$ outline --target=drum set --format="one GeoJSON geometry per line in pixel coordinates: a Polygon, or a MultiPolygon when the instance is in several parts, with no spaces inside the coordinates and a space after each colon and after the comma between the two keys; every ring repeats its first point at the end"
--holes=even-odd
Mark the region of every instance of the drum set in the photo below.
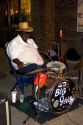
{"type": "Polygon", "coordinates": [[[74,82],[68,77],[64,76],[64,75],[66,71],[66,65],[64,63],[57,61],[54,61],[47,63],[47,68],[43,68],[39,69],[36,71],[35,71],[37,75],[36,76],[35,80],[34,81],[34,89],[35,93],[34,91],[35,101],[34,100],[33,104],[37,110],[37,111],[42,112],[40,111],[47,112],[51,112],[55,114],[61,114],[69,110],[71,107],[76,98],[75,95],[75,91],[74,93],[75,87],[74,82]]]}

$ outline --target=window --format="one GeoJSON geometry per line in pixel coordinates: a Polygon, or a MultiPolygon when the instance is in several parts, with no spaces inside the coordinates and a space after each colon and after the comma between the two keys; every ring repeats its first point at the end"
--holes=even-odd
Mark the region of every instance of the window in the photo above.
{"type": "Polygon", "coordinates": [[[11,24],[18,24],[20,20],[23,21],[30,21],[31,23],[31,0],[8,0],[10,1],[9,4],[10,16],[11,20],[11,24]]]}
{"type": "Polygon", "coordinates": [[[21,13],[25,16],[28,21],[31,21],[31,0],[21,0],[21,13]]]}

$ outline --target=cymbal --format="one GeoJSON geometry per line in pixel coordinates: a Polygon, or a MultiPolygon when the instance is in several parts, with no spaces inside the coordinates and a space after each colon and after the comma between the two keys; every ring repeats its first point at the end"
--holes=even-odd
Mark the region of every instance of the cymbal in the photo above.
{"type": "Polygon", "coordinates": [[[26,75],[30,75],[36,73],[43,71],[45,71],[49,69],[50,68],[40,68],[38,69],[37,69],[28,73],[26,73],[26,75]]]}
{"type": "Polygon", "coordinates": [[[83,61],[80,61],[74,68],[74,70],[81,70],[83,67],[83,61]]]}

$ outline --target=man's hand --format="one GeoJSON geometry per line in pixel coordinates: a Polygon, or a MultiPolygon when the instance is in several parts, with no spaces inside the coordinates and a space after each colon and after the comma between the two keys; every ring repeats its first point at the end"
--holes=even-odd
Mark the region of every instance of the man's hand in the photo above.
{"type": "Polygon", "coordinates": [[[17,64],[19,68],[20,68],[24,67],[24,63],[22,62],[17,58],[13,59],[12,61],[17,64]]]}
{"type": "Polygon", "coordinates": [[[18,67],[20,68],[24,67],[24,63],[23,62],[19,62],[18,67]]]}

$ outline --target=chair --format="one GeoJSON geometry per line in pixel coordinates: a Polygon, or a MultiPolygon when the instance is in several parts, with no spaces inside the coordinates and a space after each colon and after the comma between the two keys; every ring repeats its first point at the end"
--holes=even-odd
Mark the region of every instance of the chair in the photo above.
{"type": "Polygon", "coordinates": [[[15,90],[16,88],[20,88],[19,89],[22,93],[23,94],[25,95],[24,87],[30,84],[32,85],[32,94],[34,91],[34,80],[35,74],[27,75],[21,75],[13,68],[15,67],[11,67],[12,75],[14,75],[16,80],[16,82],[13,87],[12,86],[11,92],[15,90]]]}
{"type": "MultiPolygon", "coordinates": [[[[34,78],[36,74],[27,75],[23,75],[19,74],[11,64],[11,62],[8,56],[7,55],[8,63],[10,66],[10,73],[15,77],[16,81],[16,82],[13,87],[12,86],[11,92],[18,88],[21,92],[21,93],[25,95],[25,87],[28,85],[32,85],[32,94],[34,94],[34,78]]],[[[7,48],[8,42],[6,42],[5,45],[5,50],[7,48]]],[[[6,54],[7,54],[7,53],[6,52],[6,54]]]]}
{"type": "Polygon", "coordinates": [[[67,52],[66,53],[64,59],[65,57],[65,62],[67,66],[68,70],[72,71],[76,65],[80,62],[80,58],[81,58],[79,54],[77,52],[75,48],[69,48],[67,52]]]}

